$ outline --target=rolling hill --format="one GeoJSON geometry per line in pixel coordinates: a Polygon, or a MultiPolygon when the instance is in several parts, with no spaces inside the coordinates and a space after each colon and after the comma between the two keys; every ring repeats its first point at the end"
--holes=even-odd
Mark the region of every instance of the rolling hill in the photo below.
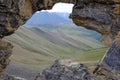
{"type": "MultiPolygon", "coordinates": [[[[69,58],[74,60],[85,61],[85,59],[86,56],[91,61],[92,60],[98,60],[101,54],[102,57],[102,53],[106,50],[104,50],[101,52],[102,47],[104,49],[105,46],[103,45],[97,40],[91,37],[85,36],[75,35],[77,34],[72,35],[69,33],[68,32],[64,33],[64,29],[63,32],[59,30],[60,31],[49,30],[45,29],[41,29],[36,27],[27,28],[22,26],[19,30],[15,32],[16,33],[10,36],[11,37],[6,37],[6,39],[14,44],[14,48],[13,52],[12,61],[7,71],[7,73],[8,73],[21,76],[30,80],[32,80],[34,75],[50,65],[54,60],[64,58],[69,58]],[[93,50],[93,53],[89,53],[88,56],[87,53],[92,50],[93,50]],[[95,56],[96,54],[97,58],[92,59],[94,54],[95,56]],[[86,55],[84,58],[84,56],[83,52],[86,55]],[[95,52],[99,51],[98,52],[98,53],[95,52]]],[[[83,32],[80,31],[80,33],[85,33],[87,34],[90,32],[85,32],[83,29],[83,32]]]]}
{"type": "MultiPolygon", "coordinates": [[[[52,57],[56,56],[56,57],[63,53],[64,54],[64,53],[68,55],[69,54],[73,54],[77,53],[78,50],[78,53],[81,52],[88,50],[104,47],[104,45],[103,45],[97,40],[90,36],[92,33],[90,34],[90,32],[85,32],[84,29],[82,33],[82,31],[79,31],[81,35],[76,35],[79,33],[76,33],[72,35],[70,34],[72,33],[73,29],[69,30],[70,32],[71,30],[71,33],[68,32],[64,29],[63,31],[59,30],[53,31],[55,30],[50,31],[52,30],[39,29],[41,28],[33,27],[31,28],[21,27],[18,31],[9,38],[7,39],[9,40],[20,46],[25,49],[29,50],[30,51],[36,52],[40,54],[48,56],[52,56],[52,57]],[[88,36],[85,36],[84,34],[89,34],[88,36]],[[83,35],[82,34],[83,32],[83,35]]],[[[64,57],[66,56],[62,56],[64,57]]]]}
{"type": "Polygon", "coordinates": [[[37,73],[41,72],[44,69],[50,65],[57,59],[68,58],[74,60],[76,60],[82,62],[87,62],[87,66],[88,65],[88,60],[90,65],[94,64],[93,63],[93,61],[95,62],[104,54],[106,49],[104,45],[100,42],[100,34],[94,31],[88,30],[84,29],[86,28],[79,27],[73,24],[72,21],[68,18],[69,14],[67,13],[56,13],[42,12],[40,13],[36,13],[25,25],[20,27],[14,34],[8,37],[6,37],[6,41],[7,40],[14,44],[13,54],[11,58],[12,61],[11,62],[8,68],[7,73],[11,74],[25,78],[29,80],[33,80],[37,73]],[[91,63],[92,60],[92,64],[91,63]]]}
{"type": "Polygon", "coordinates": [[[28,27],[35,27],[46,30],[51,31],[62,31],[62,33],[68,33],[72,35],[88,36],[94,38],[98,40],[100,40],[100,34],[94,31],[88,30],[84,28],[83,28],[80,26],[76,26],[69,17],[70,13],[64,12],[51,12],[43,11],[41,12],[37,12],[26,22],[25,26],[28,27]]]}

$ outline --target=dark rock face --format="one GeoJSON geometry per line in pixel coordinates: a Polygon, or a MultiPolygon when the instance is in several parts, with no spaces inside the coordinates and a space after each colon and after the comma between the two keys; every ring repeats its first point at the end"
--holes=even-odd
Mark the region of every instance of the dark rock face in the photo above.
{"type": "Polygon", "coordinates": [[[29,1],[26,7],[25,1],[21,0],[23,1],[20,0],[19,2],[15,0],[0,0],[0,34],[1,38],[8,35],[12,34],[22,23],[23,25],[23,23],[27,18],[27,17],[32,15],[31,11],[30,13],[31,10],[31,8],[27,8],[30,9],[28,15],[27,14],[28,11],[27,10],[25,14],[24,9],[25,8],[30,6],[29,3],[29,1]]]}
{"type": "Polygon", "coordinates": [[[118,0],[77,0],[77,2],[74,7],[73,10],[73,11],[70,17],[71,17],[76,25],[82,26],[88,29],[94,30],[102,34],[103,41],[106,45],[110,45],[118,31],[120,31],[120,24],[119,26],[120,22],[120,1],[118,0]]]}
{"type": "Polygon", "coordinates": [[[3,37],[11,34],[15,32],[14,31],[18,29],[18,27],[26,22],[26,20],[27,20],[31,17],[33,13],[37,11],[37,10],[48,9],[52,8],[53,4],[51,0],[17,0],[19,1],[15,0],[0,0],[0,35],[1,39],[3,37]]]}
{"type": "Polygon", "coordinates": [[[0,41],[0,75],[1,75],[3,71],[4,73],[4,71],[9,64],[10,60],[9,58],[11,55],[13,46],[8,42],[4,41],[0,41]]]}
{"type": "Polygon", "coordinates": [[[111,69],[112,70],[120,71],[120,65],[119,60],[120,62],[120,55],[119,57],[120,53],[120,31],[115,38],[115,39],[112,44],[110,48],[107,53],[107,55],[104,60],[104,61],[111,69]]]}
{"type": "Polygon", "coordinates": [[[63,59],[61,64],[61,60],[56,60],[54,64],[50,67],[46,69],[41,73],[43,74],[38,74],[35,79],[36,80],[118,80],[120,79],[114,76],[113,75],[107,78],[103,77],[96,77],[96,75],[94,75],[89,72],[87,67],[83,64],[78,64],[80,63],[76,64],[73,64],[73,62],[66,62],[66,61],[65,59],[65,63],[63,59]]]}
{"type": "Polygon", "coordinates": [[[66,61],[65,60],[65,65],[60,62],[60,60],[56,60],[54,64],[49,68],[43,71],[42,75],[41,76],[40,75],[41,79],[46,80],[98,80],[100,79],[94,76],[89,73],[87,68],[82,64],[72,65],[70,65],[72,63],[68,62],[68,63],[66,61]],[[67,63],[68,64],[67,66],[66,63],[67,63]]]}

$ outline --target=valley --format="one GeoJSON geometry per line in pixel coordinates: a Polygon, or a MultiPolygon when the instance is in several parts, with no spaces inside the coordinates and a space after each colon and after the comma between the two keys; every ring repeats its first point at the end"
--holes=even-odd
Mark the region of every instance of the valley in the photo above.
{"type": "Polygon", "coordinates": [[[42,70],[43,70],[53,64],[56,59],[71,59],[71,60],[86,64],[88,66],[93,69],[94,66],[103,55],[104,54],[106,50],[106,46],[101,43],[100,40],[100,34],[94,31],[88,30],[84,28],[79,26],[79,27],[72,23],[72,22],[68,17],[69,14],[65,13],[56,13],[51,13],[49,16],[48,12],[44,12],[36,15],[35,18],[29,19],[31,20],[29,23],[29,21],[24,25],[19,28],[14,34],[10,36],[5,38],[7,41],[11,42],[14,46],[13,50],[13,54],[11,57],[11,62],[7,70],[7,73],[10,74],[18,76],[31,80],[33,80],[37,73],[42,72],[42,70]],[[48,21],[45,20],[47,19],[42,19],[42,17],[45,18],[47,14],[48,21]],[[40,23],[40,21],[38,17],[41,17],[42,23],[40,23]],[[55,20],[59,18],[60,18],[61,16],[61,20],[55,20]],[[52,18],[53,22],[49,21],[52,18]],[[65,15],[63,17],[63,14],[67,14],[65,15]],[[44,14],[45,16],[42,15],[44,14]]]}
{"type": "MultiPolygon", "coordinates": [[[[102,44],[96,39],[95,38],[81,35],[81,36],[75,33],[76,34],[71,35],[71,33],[73,29],[71,29],[71,32],[67,32],[64,28],[63,31],[61,31],[49,30],[37,28],[35,27],[27,28],[24,26],[23,26],[14,34],[9,37],[6,37],[6,39],[14,44],[13,56],[11,57],[11,61],[12,60],[10,65],[8,68],[7,72],[10,74],[18,75],[28,79],[32,80],[35,75],[40,72],[44,69],[51,65],[56,59],[71,59],[79,62],[88,64],[89,67],[89,64],[93,63],[92,65],[96,63],[103,55],[105,53],[106,47],[102,44]],[[89,60],[89,63],[88,62],[89,60]],[[28,76],[30,77],[27,77],[28,76]]],[[[88,34],[88,33],[83,30],[84,35],[85,33],[88,34]]],[[[81,31],[80,34],[82,33],[81,31]]]]}

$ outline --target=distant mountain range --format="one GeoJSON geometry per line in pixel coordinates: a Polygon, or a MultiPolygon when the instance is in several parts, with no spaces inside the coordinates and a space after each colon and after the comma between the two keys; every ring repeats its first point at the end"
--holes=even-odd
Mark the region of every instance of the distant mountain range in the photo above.
{"type": "Polygon", "coordinates": [[[94,31],[88,30],[84,28],[79,26],[79,27],[73,23],[71,19],[69,17],[70,13],[61,12],[63,13],[57,12],[50,12],[44,11],[42,12],[37,12],[29,19],[25,25],[25,26],[29,27],[27,26],[32,27],[36,27],[41,29],[45,29],[49,31],[49,30],[52,31],[61,31],[65,33],[67,32],[68,33],[72,35],[74,35],[74,34],[78,36],[80,35],[81,37],[81,35],[84,36],[88,36],[94,38],[98,40],[100,40],[100,34],[94,31]],[[88,32],[87,34],[85,33],[88,32]]]}
{"type": "MultiPolygon", "coordinates": [[[[39,72],[49,66],[54,60],[64,58],[69,58],[75,60],[94,60],[99,59],[100,55],[103,55],[100,53],[104,53],[105,50],[102,50],[100,49],[106,47],[97,40],[95,39],[90,36],[85,36],[85,34],[87,34],[91,35],[88,31],[84,30],[78,31],[71,28],[66,28],[66,30],[64,26],[63,30],[57,30],[41,29],[37,27],[26,28],[24,25],[24,27],[22,26],[14,34],[9,37],[6,38],[6,39],[14,44],[13,56],[11,57],[12,59],[12,63],[9,67],[7,72],[14,75],[23,77],[28,79],[31,80],[32,76],[30,75],[33,75],[39,72]],[[93,50],[95,51],[92,51],[93,50]]],[[[69,27],[70,26],[65,26],[67,27],[69,27]]],[[[27,27],[29,27],[28,25],[27,27]]]]}
{"type": "Polygon", "coordinates": [[[45,11],[41,12],[37,12],[28,20],[26,24],[33,25],[44,25],[48,24],[51,25],[62,24],[66,23],[64,24],[68,23],[72,23],[72,20],[69,19],[69,13],[64,13],[50,12],[45,11]]]}
{"type": "Polygon", "coordinates": [[[100,34],[94,31],[88,30],[82,27],[79,27],[72,23],[72,20],[68,19],[69,13],[53,13],[45,12],[41,12],[33,15],[33,17],[29,20],[27,22],[24,26],[22,26],[12,35],[8,37],[6,37],[6,39],[14,44],[13,52],[12,61],[7,71],[7,73],[26,78],[29,80],[33,80],[32,76],[37,73],[49,66],[54,60],[64,58],[69,58],[74,60],[85,61],[94,61],[99,59],[105,51],[104,47],[106,47],[99,41],[100,39],[100,34]]]}

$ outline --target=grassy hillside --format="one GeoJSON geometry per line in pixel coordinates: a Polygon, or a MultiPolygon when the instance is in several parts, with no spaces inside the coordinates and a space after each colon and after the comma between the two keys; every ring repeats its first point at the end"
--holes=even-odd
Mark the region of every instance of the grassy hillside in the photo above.
{"type": "MultiPolygon", "coordinates": [[[[64,33],[75,36],[85,37],[89,36],[87,37],[91,37],[95,39],[100,40],[100,34],[95,31],[89,30],[84,28],[80,26],[77,26],[73,23],[66,24],[64,23],[62,24],[58,24],[54,25],[56,24],[52,25],[50,24],[46,25],[48,24],[43,25],[39,24],[41,25],[34,25],[34,27],[39,28],[43,30],[46,30],[54,32],[60,32],[60,30],[63,34],[64,33]]],[[[25,24],[25,25],[29,27],[33,27],[33,26],[25,24]]]]}
{"type": "MultiPolygon", "coordinates": [[[[70,58],[74,60],[83,62],[92,61],[96,61],[102,57],[102,56],[105,52],[106,48],[104,48],[105,46],[103,45],[97,40],[93,38],[88,36],[78,35],[72,35],[66,32],[60,30],[56,31],[51,31],[44,29],[32,28],[27,28],[23,27],[19,28],[14,34],[9,37],[6,37],[6,39],[14,44],[13,56],[11,57],[12,61],[11,64],[8,69],[8,73],[21,76],[27,78],[29,78],[29,80],[32,80],[32,77],[29,76],[34,75],[39,72],[43,69],[49,66],[54,60],[62,58],[70,58]],[[13,70],[16,69],[16,71],[10,71],[13,70]]],[[[85,33],[88,34],[88,32],[83,31],[85,33]]],[[[82,33],[82,31],[81,32],[79,33],[82,33]]]]}
{"type": "MultiPolygon", "coordinates": [[[[14,58],[19,57],[21,54],[21,57],[24,57],[25,55],[32,60],[35,60],[28,56],[35,55],[39,55],[38,60],[43,61],[49,61],[49,58],[55,59],[62,58],[70,58],[74,59],[74,58],[78,57],[79,54],[85,56],[82,53],[93,50],[99,49],[105,47],[99,41],[93,38],[86,36],[80,35],[82,36],[71,35],[64,32],[64,29],[63,32],[59,31],[54,32],[52,31],[44,30],[36,28],[29,28],[21,27],[16,33],[9,37],[6,38],[15,45],[15,48],[14,48],[16,52],[14,52],[14,58]],[[17,51],[18,49],[20,51],[17,51]],[[22,54],[23,52],[25,54],[22,54]],[[21,52],[22,50],[22,53],[21,52]]],[[[25,61],[21,59],[24,62],[28,62],[26,61],[25,61]]],[[[87,35],[89,33],[87,32],[86,32],[87,35]]],[[[82,33],[82,31],[80,32],[81,33],[82,33]]],[[[85,31],[83,31],[84,32],[85,34],[85,31]]],[[[36,56],[31,56],[34,57],[36,56]]],[[[30,65],[32,62],[31,60],[31,62],[30,65]]],[[[37,59],[36,57],[35,59],[37,59]]]]}

